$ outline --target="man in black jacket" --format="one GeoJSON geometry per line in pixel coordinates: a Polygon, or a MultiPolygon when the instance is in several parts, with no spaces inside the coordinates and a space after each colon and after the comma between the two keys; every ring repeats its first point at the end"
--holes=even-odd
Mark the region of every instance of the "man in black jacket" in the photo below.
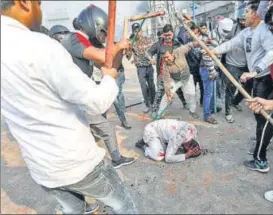
{"type": "MultiPolygon", "coordinates": [[[[168,51],[171,52],[175,49],[181,46],[181,45],[178,41],[174,39],[174,34],[172,26],[168,24],[164,26],[163,30],[163,34],[159,37],[159,41],[153,44],[151,48],[148,51],[148,55],[152,61],[152,57],[156,54],[157,56],[156,60],[157,82],[157,90],[152,108],[152,115],[153,119],[156,119],[156,114],[159,108],[160,103],[163,96],[165,92],[164,88],[163,79],[162,74],[163,76],[163,58],[164,54],[168,51]],[[170,36],[163,38],[162,35],[166,35],[169,34],[170,36]]],[[[186,109],[188,109],[189,108],[185,100],[182,90],[181,89],[177,91],[177,94],[186,109]]]]}

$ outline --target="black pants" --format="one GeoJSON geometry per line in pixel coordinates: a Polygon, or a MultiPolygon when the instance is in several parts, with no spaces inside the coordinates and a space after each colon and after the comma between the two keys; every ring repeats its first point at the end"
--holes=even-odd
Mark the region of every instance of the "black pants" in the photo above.
{"type": "Polygon", "coordinates": [[[200,105],[204,104],[203,103],[204,90],[203,83],[201,79],[201,78],[200,74],[196,75],[193,75],[194,81],[195,88],[198,82],[199,85],[200,91],[200,105]]]}
{"type": "Polygon", "coordinates": [[[155,92],[154,75],[154,70],[152,66],[151,64],[151,66],[143,67],[137,67],[137,72],[139,81],[141,88],[142,93],[146,107],[150,107],[152,103],[153,104],[155,96],[155,92]]]}
{"type": "MultiPolygon", "coordinates": [[[[225,92],[225,113],[226,115],[230,115],[231,113],[231,106],[234,101],[234,95],[236,91],[236,88],[229,79],[226,76],[222,79],[224,80],[225,92]]],[[[247,71],[247,68],[241,68],[227,64],[225,65],[227,69],[238,82],[242,74],[246,71],[247,71]]],[[[241,95],[239,95],[239,99],[242,100],[244,97],[240,94],[242,93],[237,93],[241,95]]]]}
{"type": "MultiPolygon", "coordinates": [[[[268,160],[266,158],[266,150],[269,144],[271,139],[273,136],[273,126],[260,114],[255,114],[255,118],[257,123],[256,130],[256,137],[257,141],[253,157],[258,160],[264,161],[268,160]]],[[[270,75],[268,75],[262,78],[254,79],[253,86],[253,95],[254,97],[258,97],[266,99],[271,99],[268,97],[272,95],[273,88],[272,81],[270,75]]]]}
{"type": "MultiPolygon", "coordinates": [[[[253,79],[251,79],[249,80],[241,86],[248,92],[248,94],[252,95],[251,94],[253,87],[253,79]]],[[[234,105],[238,105],[244,98],[244,97],[238,90],[238,92],[235,96],[233,103],[234,105]]]]}

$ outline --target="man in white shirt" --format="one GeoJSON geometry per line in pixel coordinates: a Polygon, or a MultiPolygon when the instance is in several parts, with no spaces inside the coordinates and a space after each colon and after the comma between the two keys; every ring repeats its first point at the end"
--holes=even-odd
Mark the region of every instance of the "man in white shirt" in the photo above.
{"type": "MultiPolygon", "coordinates": [[[[34,32],[40,28],[42,16],[40,5],[41,1],[19,1],[0,1],[1,18],[1,113],[5,118],[11,132],[17,141],[32,178],[43,187],[60,192],[66,192],[71,191],[96,198],[112,208],[116,214],[136,214],[137,210],[127,190],[112,166],[107,164],[105,157],[105,150],[97,146],[89,129],[88,116],[103,114],[111,105],[117,96],[118,90],[115,80],[117,73],[115,69],[102,68],[103,78],[100,85],[96,85],[93,81],[83,74],[73,62],[69,53],[56,41],[43,34],[34,32]]],[[[79,214],[84,212],[84,205],[73,212],[79,214]]]]}

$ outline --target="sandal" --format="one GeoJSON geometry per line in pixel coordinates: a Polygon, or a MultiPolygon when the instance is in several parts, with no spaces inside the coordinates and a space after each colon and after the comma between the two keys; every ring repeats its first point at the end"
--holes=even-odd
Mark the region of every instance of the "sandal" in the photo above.
{"type": "Polygon", "coordinates": [[[215,119],[211,116],[210,116],[206,118],[205,117],[205,121],[212,124],[218,124],[217,120],[215,119]]]}

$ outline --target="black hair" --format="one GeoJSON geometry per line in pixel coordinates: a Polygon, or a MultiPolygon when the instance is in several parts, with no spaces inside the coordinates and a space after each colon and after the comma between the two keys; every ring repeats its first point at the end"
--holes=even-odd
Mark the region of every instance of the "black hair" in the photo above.
{"type": "Polygon", "coordinates": [[[260,0],[251,0],[247,3],[247,7],[248,5],[253,11],[257,12],[258,8],[259,8],[260,0]]]}
{"type": "Polygon", "coordinates": [[[161,36],[163,33],[162,31],[158,31],[157,33],[157,37],[161,36]]]}
{"type": "Polygon", "coordinates": [[[195,24],[191,24],[193,25],[189,28],[192,30],[194,30],[198,29],[199,30],[198,26],[195,24]]]}
{"type": "Polygon", "coordinates": [[[166,33],[170,31],[173,32],[173,28],[171,24],[166,24],[163,28],[163,33],[166,33]]]}
{"type": "Polygon", "coordinates": [[[203,23],[200,23],[200,27],[204,27],[203,26],[207,27],[207,24],[205,22],[201,22],[203,23]]]}
{"type": "Polygon", "coordinates": [[[5,10],[9,8],[14,4],[14,0],[1,0],[0,3],[0,9],[1,11],[5,10]]]}
{"type": "Polygon", "coordinates": [[[264,20],[266,24],[270,24],[271,26],[273,23],[273,6],[271,6],[268,10],[265,16],[265,19],[264,20]]]}

